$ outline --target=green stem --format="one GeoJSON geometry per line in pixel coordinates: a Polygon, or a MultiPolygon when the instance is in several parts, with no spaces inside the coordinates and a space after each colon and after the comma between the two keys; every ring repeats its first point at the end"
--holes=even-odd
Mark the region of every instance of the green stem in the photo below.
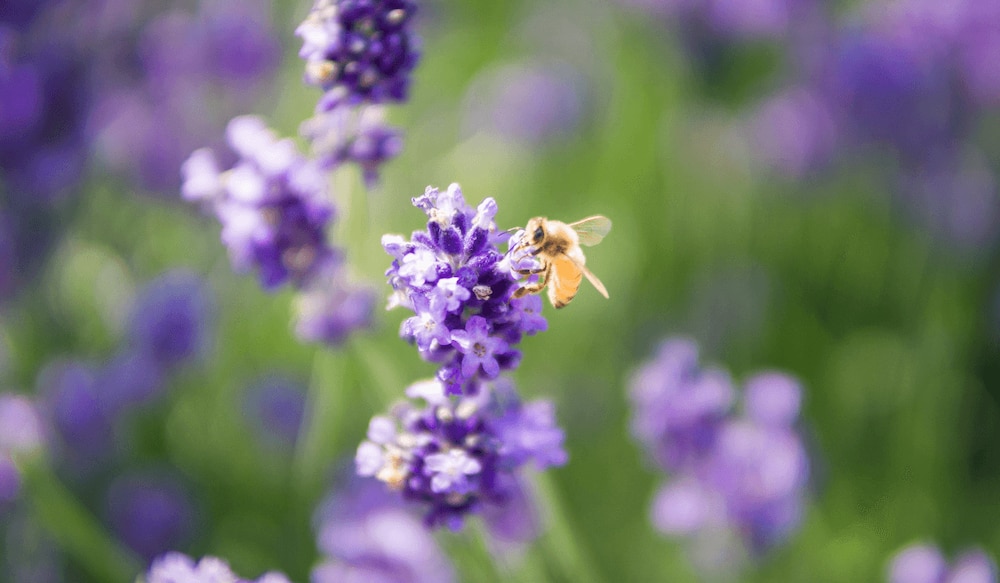
{"type": "Polygon", "coordinates": [[[406,385],[398,373],[397,368],[383,352],[373,345],[370,339],[358,336],[351,339],[349,349],[356,361],[363,366],[366,377],[370,382],[364,384],[374,390],[369,392],[376,397],[377,404],[383,412],[396,401],[403,398],[406,385]]]}
{"type": "Polygon", "coordinates": [[[32,503],[35,515],[43,526],[66,552],[82,565],[95,580],[122,582],[132,580],[141,572],[142,565],[139,559],[115,541],[93,516],[86,510],[45,466],[40,463],[33,463],[24,468],[25,493],[32,503]]]}
{"type": "Polygon", "coordinates": [[[319,350],[315,356],[307,399],[308,418],[300,429],[293,461],[293,469],[298,497],[304,502],[314,501],[322,489],[325,473],[334,459],[344,439],[341,428],[348,412],[349,396],[347,392],[351,383],[346,382],[347,356],[341,351],[319,350]]]}
{"type": "Polygon", "coordinates": [[[534,476],[540,505],[548,514],[548,528],[539,541],[543,547],[547,562],[557,568],[565,580],[581,583],[596,583],[603,580],[590,559],[588,554],[578,541],[574,532],[573,526],[569,521],[561,502],[557,487],[549,472],[541,472],[534,476]]]}

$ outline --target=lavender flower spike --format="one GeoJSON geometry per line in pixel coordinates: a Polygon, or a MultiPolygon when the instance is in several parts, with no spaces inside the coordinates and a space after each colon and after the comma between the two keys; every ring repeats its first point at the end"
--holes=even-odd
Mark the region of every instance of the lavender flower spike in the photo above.
{"type": "Polygon", "coordinates": [[[633,376],[630,389],[634,407],[632,425],[634,434],[669,477],[654,499],[651,518],[656,528],[669,535],[690,537],[704,544],[729,546],[729,541],[739,543],[753,554],[760,554],[786,538],[800,524],[810,464],[801,438],[795,428],[802,392],[796,380],[777,372],[761,373],[749,379],[743,392],[743,413],[734,411],[736,393],[727,372],[717,369],[704,369],[699,366],[697,346],[689,340],[672,339],[663,343],[653,361],[640,368],[633,376]],[[732,536],[698,536],[706,532],[727,533],[732,536]]]}
{"type": "Polygon", "coordinates": [[[164,555],[154,561],[146,577],[146,583],[290,583],[289,579],[282,574],[275,572],[266,573],[256,580],[249,580],[236,576],[224,560],[213,557],[205,557],[196,562],[185,555],[176,552],[172,552],[164,555]]]}
{"type": "Polygon", "coordinates": [[[395,102],[405,101],[408,97],[410,75],[419,58],[416,39],[411,30],[416,6],[411,0],[316,0],[311,12],[296,30],[296,35],[303,39],[303,45],[299,54],[306,62],[305,82],[337,95],[349,104],[395,102]]]}
{"type": "Polygon", "coordinates": [[[449,394],[474,394],[483,381],[495,378],[501,371],[516,368],[521,354],[514,347],[525,336],[547,328],[540,314],[541,303],[531,299],[511,300],[519,277],[511,268],[511,262],[497,246],[508,239],[506,232],[499,231],[493,219],[497,211],[497,203],[488,197],[474,209],[466,203],[460,187],[453,183],[445,192],[429,186],[423,196],[413,199],[413,204],[425,212],[428,218],[426,231],[414,232],[408,241],[397,235],[383,236],[383,247],[394,259],[386,275],[394,290],[389,306],[405,306],[416,314],[402,323],[401,337],[416,344],[422,359],[442,364],[437,374],[449,394]]]}
{"type": "Polygon", "coordinates": [[[459,529],[465,515],[492,508],[499,512],[520,495],[517,476],[521,468],[532,461],[538,469],[565,464],[567,458],[563,446],[563,433],[555,425],[553,407],[547,402],[520,403],[511,384],[504,380],[484,385],[477,395],[448,398],[441,382],[435,380],[414,384],[406,390],[409,397],[424,400],[426,404],[420,408],[411,402],[401,402],[394,407],[389,417],[374,417],[370,425],[367,439],[358,448],[356,464],[358,475],[375,477],[393,489],[402,491],[404,499],[421,503],[426,509],[425,521],[430,526],[446,525],[453,529],[459,529]]]}
{"type": "Polygon", "coordinates": [[[897,553],[889,563],[887,571],[887,583],[997,583],[997,567],[992,558],[982,551],[977,549],[966,551],[950,567],[939,549],[932,544],[914,544],[897,553]]]}
{"type": "Polygon", "coordinates": [[[183,165],[184,184],[182,191],[186,199],[204,202],[211,206],[223,225],[222,240],[228,249],[233,267],[239,271],[256,269],[262,286],[270,291],[290,280],[299,285],[305,284],[322,264],[339,259],[325,238],[326,228],[334,217],[334,208],[329,200],[327,179],[317,164],[299,154],[291,140],[278,138],[258,117],[243,116],[232,119],[227,127],[227,142],[239,159],[232,168],[221,172],[215,156],[208,150],[197,150],[183,165]]]}
{"type": "Polygon", "coordinates": [[[41,420],[34,404],[26,397],[10,394],[0,394],[0,511],[4,502],[14,500],[19,494],[21,482],[20,471],[18,470],[16,457],[41,449],[43,445],[43,433],[41,420]]]}

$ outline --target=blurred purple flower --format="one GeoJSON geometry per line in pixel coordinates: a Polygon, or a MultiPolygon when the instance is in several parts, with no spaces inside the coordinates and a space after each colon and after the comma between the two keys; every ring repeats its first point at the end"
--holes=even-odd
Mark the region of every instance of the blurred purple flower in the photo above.
{"type": "MultiPolygon", "coordinates": [[[[796,429],[802,390],[794,379],[778,372],[761,373],[747,380],[743,393],[744,415],[734,414],[735,394],[727,374],[719,370],[701,370],[697,360],[697,347],[690,340],[674,339],[663,342],[652,362],[646,364],[634,374],[630,383],[633,403],[633,433],[670,477],[655,497],[651,516],[653,524],[664,533],[698,539],[699,532],[730,531],[751,552],[758,555],[784,540],[800,523],[809,473],[809,460],[802,440],[796,429]]],[[[725,537],[708,537],[718,545],[725,537]]]]}
{"type": "MultiPolygon", "coordinates": [[[[201,357],[209,346],[213,319],[213,308],[210,294],[204,281],[192,272],[184,270],[175,270],[166,273],[148,283],[139,293],[131,312],[129,328],[130,347],[152,361],[150,365],[166,367],[176,366],[201,357]]],[[[151,368],[143,374],[151,374],[151,368]]]]}
{"type": "Polygon", "coordinates": [[[319,342],[334,346],[340,346],[353,332],[371,327],[374,317],[374,309],[377,302],[376,293],[371,287],[351,282],[347,278],[346,270],[335,264],[331,263],[319,269],[317,273],[304,287],[295,302],[296,308],[296,317],[295,332],[299,339],[310,342],[319,342]]]}
{"type": "Polygon", "coordinates": [[[962,554],[950,568],[938,547],[928,544],[914,544],[898,552],[889,563],[887,571],[887,583],[997,583],[997,570],[995,562],[981,550],[970,550],[962,554]]]}
{"type": "Polygon", "coordinates": [[[322,167],[333,170],[346,162],[356,164],[361,170],[366,186],[371,189],[378,185],[379,171],[382,164],[395,157],[402,151],[403,141],[401,131],[385,123],[385,109],[380,106],[369,106],[358,108],[322,99],[313,117],[305,121],[300,128],[300,134],[310,141],[312,152],[322,167]]]}
{"type": "Polygon", "coordinates": [[[21,484],[20,473],[8,453],[0,448],[0,516],[3,516],[3,505],[16,499],[19,493],[21,484]]]}
{"type": "Polygon", "coordinates": [[[145,578],[146,583],[290,583],[286,576],[278,572],[270,572],[266,573],[255,580],[249,580],[236,576],[225,561],[218,558],[206,556],[196,562],[187,556],[177,552],[169,552],[154,560],[145,578]]]}
{"type": "Polygon", "coordinates": [[[800,178],[828,163],[834,155],[838,137],[838,129],[834,118],[825,100],[811,89],[802,87],[790,87],[766,98],[751,115],[748,132],[754,141],[754,154],[761,163],[791,177],[800,178]]]}
{"type": "Polygon", "coordinates": [[[58,448],[71,466],[83,472],[95,471],[101,462],[105,462],[112,456],[114,446],[112,420],[108,414],[108,409],[102,401],[102,395],[96,385],[96,375],[92,366],[76,361],[56,361],[47,365],[41,372],[38,379],[38,391],[46,405],[46,411],[58,442],[58,448]]]}
{"type": "Polygon", "coordinates": [[[289,280],[300,286],[306,284],[319,267],[339,257],[326,241],[326,230],[334,215],[334,208],[329,199],[327,179],[315,162],[300,155],[290,139],[279,140],[259,117],[241,116],[230,121],[227,131],[228,144],[240,159],[231,169],[221,172],[213,152],[206,150],[195,151],[184,164],[184,196],[187,200],[203,202],[212,207],[223,225],[222,240],[228,249],[233,266],[237,271],[257,270],[260,282],[265,289],[273,290],[289,280]]]}
{"type": "Polygon", "coordinates": [[[401,491],[404,499],[420,503],[426,508],[425,523],[433,527],[445,525],[455,530],[461,527],[464,516],[491,505],[505,508],[518,494],[517,475],[521,468],[532,461],[538,470],[564,464],[567,459],[563,446],[563,432],[556,427],[552,405],[543,401],[521,404],[510,382],[503,379],[489,385],[484,384],[476,395],[449,398],[441,381],[420,382],[407,389],[407,396],[427,402],[422,409],[408,402],[397,403],[389,417],[374,417],[370,423],[368,437],[358,448],[356,466],[359,475],[375,477],[393,489],[401,491]]]}
{"type": "Polygon", "coordinates": [[[147,561],[171,549],[186,546],[193,536],[195,512],[187,492],[175,477],[167,473],[151,471],[133,471],[115,478],[108,488],[106,499],[107,514],[113,531],[130,548],[147,561]]]}
{"type": "Polygon", "coordinates": [[[960,153],[947,152],[927,160],[918,167],[903,174],[899,181],[902,200],[908,205],[911,214],[934,236],[958,249],[974,250],[992,247],[1000,237],[1000,192],[997,187],[996,179],[984,156],[976,152],[960,153]]]}
{"type": "Polygon", "coordinates": [[[447,558],[438,547],[432,535],[419,520],[404,508],[400,500],[369,480],[351,480],[343,490],[332,493],[320,506],[317,512],[317,546],[326,558],[312,571],[311,583],[446,583],[456,580],[447,558]]]}
{"type": "Polygon", "coordinates": [[[155,400],[163,390],[165,384],[161,365],[145,351],[126,348],[113,357],[102,366],[97,376],[96,386],[106,413],[112,418],[135,408],[143,406],[155,400]]]}
{"type": "Polygon", "coordinates": [[[698,362],[698,350],[694,342],[686,339],[672,339],[662,343],[652,361],[638,369],[630,381],[630,394],[633,404],[632,433],[664,468],[670,471],[680,470],[706,454],[713,446],[716,438],[731,410],[736,395],[728,374],[719,369],[701,369],[698,362]]]}
{"type": "Polygon", "coordinates": [[[556,63],[530,62],[522,64],[511,64],[493,68],[481,74],[470,85],[465,98],[464,124],[466,133],[484,131],[529,145],[539,145],[570,134],[581,122],[586,106],[588,85],[583,75],[568,64],[556,63]]]}
{"type": "Polygon", "coordinates": [[[42,17],[36,21],[13,9],[0,13],[0,104],[0,136],[0,177],[4,183],[5,201],[11,207],[18,208],[52,204],[65,197],[81,180],[86,160],[85,131],[86,113],[91,102],[84,54],[65,36],[54,36],[42,17]],[[23,17],[29,22],[18,22],[23,17]]]}
{"type": "Polygon", "coordinates": [[[258,380],[246,390],[244,413],[258,435],[266,442],[290,447],[296,442],[304,415],[305,405],[305,387],[293,380],[279,376],[273,376],[258,380]]]}
{"type": "Polygon", "coordinates": [[[236,4],[213,0],[202,4],[198,13],[176,10],[159,13],[147,21],[134,23],[137,33],[121,31],[108,41],[118,48],[120,59],[130,66],[104,66],[96,83],[100,89],[90,124],[99,138],[98,148],[105,162],[117,171],[130,177],[143,189],[163,193],[175,193],[180,185],[179,169],[187,153],[217,136],[226,119],[250,106],[260,95],[280,63],[280,45],[269,21],[269,5],[255,0],[236,4]]]}
{"type": "Polygon", "coordinates": [[[41,449],[44,443],[44,437],[42,421],[36,406],[30,399],[24,396],[7,393],[0,393],[0,452],[19,454],[41,449]]]}

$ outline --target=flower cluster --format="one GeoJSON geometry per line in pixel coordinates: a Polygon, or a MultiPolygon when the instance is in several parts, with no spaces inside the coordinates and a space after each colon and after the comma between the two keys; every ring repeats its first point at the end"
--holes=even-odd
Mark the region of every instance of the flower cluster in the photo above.
{"type": "Polygon", "coordinates": [[[172,378],[185,366],[204,356],[210,344],[213,318],[212,301],[204,282],[190,272],[179,270],[163,274],[140,288],[128,317],[125,335],[116,353],[102,363],[66,359],[49,362],[41,371],[36,382],[40,411],[51,434],[51,459],[56,470],[66,481],[95,494],[94,505],[102,504],[101,515],[107,519],[109,528],[127,546],[147,560],[165,551],[188,543],[195,533],[194,505],[181,477],[168,469],[127,471],[109,481],[108,469],[136,462],[135,424],[146,418],[157,403],[162,403],[172,378]]]}
{"type": "Polygon", "coordinates": [[[484,380],[495,379],[501,370],[515,369],[520,359],[520,352],[514,348],[524,335],[544,331],[548,324],[541,315],[541,301],[538,296],[510,299],[519,282],[511,258],[498,250],[497,244],[506,239],[508,233],[498,232],[494,222],[497,206],[493,198],[487,198],[475,209],[467,205],[457,184],[452,184],[445,192],[429,186],[424,195],[414,199],[412,203],[428,215],[427,231],[414,232],[409,242],[397,235],[385,235],[381,243],[394,260],[386,274],[394,291],[389,307],[404,306],[416,313],[401,324],[401,337],[416,344],[423,359],[441,364],[436,376],[444,385],[448,394],[474,394],[484,380]]]}
{"type": "Polygon", "coordinates": [[[231,168],[222,172],[214,152],[207,149],[196,150],[183,165],[183,196],[189,201],[203,201],[211,206],[222,224],[222,240],[228,249],[232,264],[239,271],[257,270],[261,285],[266,289],[274,289],[290,280],[302,286],[324,265],[338,262],[337,256],[326,240],[326,230],[334,216],[334,208],[330,200],[326,177],[314,162],[300,155],[291,139],[279,139],[259,117],[243,116],[232,119],[227,127],[227,142],[239,159],[231,168]]]}
{"type": "Polygon", "coordinates": [[[781,373],[759,373],[744,384],[741,415],[733,412],[737,394],[727,373],[719,369],[702,369],[698,363],[698,349],[691,341],[675,339],[662,343],[653,361],[638,369],[630,383],[633,407],[632,432],[671,478],[657,493],[652,510],[653,522],[659,530],[672,535],[693,536],[708,530],[723,530],[735,534],[751,552],[760,553],[784,539],[800,522],[809,463],[802,440],[794,426],[799,413],[800,389],[796,381],[781,373]]]}
{"type": "Polygon", "coordinates": [[[405,391],[408,397],[425,401],[422,407],[406,401],[398,403],[388,416],[376,416],[370,422],[367,439],[359,447],[355,459],[358,475],[373,476],[403,494],[404,499],[419,502],[428,509],[424,519],[429,526],[446,525],[453,529],[459,529],[466,514],[506,505],[519,494],[517,471],[531,461],[538,470],[564,464],[567,459],[563,446],[564,433],[555,423],[553,404],[547,401],[521,403],[510,382],[503,380],[481,386],[478,394],[449,398],[441,381],[433,380],[413,384],[405,391]]]}
{"type": "Polygon", "coordinates": [[[224,560],[218,558],[206,556],[196,562],[187,556],[176,552],[171,552],[157,559],[153,562],[145,579],[146,583],[289,583],[289,579],[283,574],[276,572],[268,572],[254,580],[250,580],[238,577],[224,560]]]}
{"type": "Polygon", "coordinates": [[[369,325],[374,299],[370,292],[351,285],[346,279],[341,253],[328,242],[327,232],[335,216],[335,208],[330,198],[328,178],[317,162],[300,154],[291,139],[279,139],[258,116],[241,116],[229,121],[226,140],[238,160],[230,169],[222,170],[216,155],[209,149],[196,150],[183,165],[184,182],[182,192],[185,199],[204,204],[212,209],[222,224],[221,238],[228,250],[233,267],[238,271],[256,270],[261,286],[272,291],[289,281],[301,291],[297,332],[302,339],[339,344],[352,330],[369,325]]]}
{"type": "Polygon", "coordinates": [[[885,179],[905,210],[933,234],[961,249],[980,250],[1000,238],[1000,207],[996,182],[997,166],[990,164],[977,130],[1000,100],[1000,81],[994,65],[1000,42],[1000,12],[994,4],[963,0],[951,3],[946,11],[924,0],[903,0],[862,8],[849,25],[825,21],[823,33],[808,35],[814,45],[800,51],[811,56],[793,64],[787,85],[763,100],[750,114],[748,124],[761,163],[795,179],[836,163],[855,159],[859,150],[875,150],[887,159],[885,179]]]}
{"type": "Polygon", "coordinates": [[[419,58],[415,38],[411,30],[416,6],[411,0],[316,0],[310,13],[295,32],[304,40],[299,54],[306,62],[306,82],[320,87],[325,91],[336,91],[343,94],[343,99],[353,103],[367,102],[376,103],[405,101],[408,96],[411,73],[419,58]]]}
{"type": "Polygon", "coordinates": [[[325,91],[316,108],[315,116],[304,124],[301,132],[312,144],[314,153],[325,167],[333,168],[345,162],[357,164],[361,168],[366,185],[371,188],[378,183],[378,170],[382,163],[398,155],[402,147],[401,132],[385,124],[382,104],[404,102],[408,99],[411,74],[419,59],[416,37],[412,30],[416,5],[410,0],[316,0],[312,10],[295,31],[304,43],[298,55],[306,61],[305,82],[319,87],[325,91]]]}
{"type": "Polygon", "coordinates": [[[324,555],[324,560],[313,569],[310,580],[314,583],[339,583],[347,581],[392,581],[402,583],[449,583],[455,580],[455,575],[445,555],[420,520],[405,508],[400,500],[372,481],[355,479],[329,496],[319,507],[316,514],[317,546],[324,555]]]}
{"type": "Polygon", "coordinates": [[[895,555],[888,568],[887,579],[888,583],[997,583],[997,568],[995,562],[987,554],[980,550],[970,550],[963,553],[950,568],[937,547],[925,544],[915,544],[904,549],[895,555]]]}
{"type": "Polygon", "coordinates": [[[96,131],[96,149],[103,162],[145,191],[175,196],[180,183],[178,168],[188,154],[205,141],[216,139],[227,119],[258,102],[280,64],[280,41],[270,21],[270,3],[260,0],[233,3],[222,0],[199,2],[197,9],[174,8],[145,19],[140,11],[134,11],[132,25],[107,27],[96,62],[95,82],[99,87],[90,121],[96,131]]]}
{"type": "Polygon", "coordinates": [[[43,447],[43,430],[40,416],[34,403],[26,397],[7,393],[0,393],[0,511],[2,511],[4,503],[14,500],[20,491],[21,478],[17,465],[18,457],[39,450],[43,447]]]}

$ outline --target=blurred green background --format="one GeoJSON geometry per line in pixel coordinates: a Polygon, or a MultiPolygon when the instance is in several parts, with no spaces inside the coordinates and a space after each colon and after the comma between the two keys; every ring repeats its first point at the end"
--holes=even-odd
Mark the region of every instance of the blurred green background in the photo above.
{"type": "MultiPolygon", "coordinates": [[[[666,335],[686,334],[700,342],[705,360],[727,366],[738,380],[756,370],[781,369],[801,379],[805,391],[803,423],[813,458],[812,498],[799,533],[744,572],[742,581],[878,582],[892,553],[914,540],[934,540],[951,553],[973,544],[1000,552],[1000,408],[1000,333],[991,313],[998,277],[995,249],[970,257],[952,252],[901,216],[864,163],[797,185],[775,178],[751,163],[752,140],[731,123],[755,87],[773,85],[781,52],[760,46],[728,64],[727,73],[709,78],[686,58],[683,47],[663,24],[613,5],[569,2],[430,2],[422,7],[424,48],[410,103],[392,108],[391,119],[405,130],[405,149],[384,171],[381,189],[365,193],[358,176],[348,171],[336,179],[340,214],[334,233],[356,274],[388,294],[383,275],[390,262],[378,243],[383,232],[405,234],[424,226],[423,215],[409,203],[427,187],[459,182],[471,204],[491,195],[499,202],[498,225],[518,227],[537,214],[568,221],[594,214],[608,215],[615,225],[603,244],[588,251],[588,265],[608,286],[610,301],[585,285],[571,307],[557,312],[546,305],[549,330],[523,341],[523,363],[513,377],[525,398],[552,398],[566,433],[570,464],[550,472],[565,528],[529,551],[528,568],[489,566],[478,542],[462,535],[440,534],[464,581],[531,580],[539,567],[554,581],[575,579],[573,569],[586,569],[592,581],[697,581],[682,542],[655,533],[647,517],[651,496],[663,478],[629,436],[628,376],[666,335]],[[489,67],[550,58],[571,63],[589,79],[581,114],[573,129],[543,144],[527,145],[467,127],[467,90],[489,67]],[[540,557],[563,544],[574,544],[581,564],[562,570],[559,559],[540,557]]],[[[277,568],[304,582],[316,557],[310,515],[334,470],[347,468],[369,419],[408,384],[434,373],[396,333],[405,311],[378,312],[379,326],[339,350],[299,344],[290,330],[292,292],[264,293],[252,277],[232,274],[215,220],[182,203],[139,196],[111,178],[94,178],[76,207],[63,238],[32,292],[19,295],[3,316],[7,385],[29,389],[43,364],[61,354],[106,359],[122,334],[121,304],[141,282],[179,265],[206,276],[216,297],[217,327],[208,359],[173,380],[170,401],[138,422],[133,444],[141,460],[165,459],[180,469],[200,491],[199,537],[190,552],[223,556],[246,575],[277,568]],[[277,371],[312,385],[308,415],[314,424],[294,453],[263,451],[237,411],[240,393],[254,378],[277,371]]],[[[293,29],[308,7],[297,2],[274,7],[285,33],[283,71],[272,98],[256,111],[289,136],[315,105],[317,91],[303,85],[293,29]]]]}

